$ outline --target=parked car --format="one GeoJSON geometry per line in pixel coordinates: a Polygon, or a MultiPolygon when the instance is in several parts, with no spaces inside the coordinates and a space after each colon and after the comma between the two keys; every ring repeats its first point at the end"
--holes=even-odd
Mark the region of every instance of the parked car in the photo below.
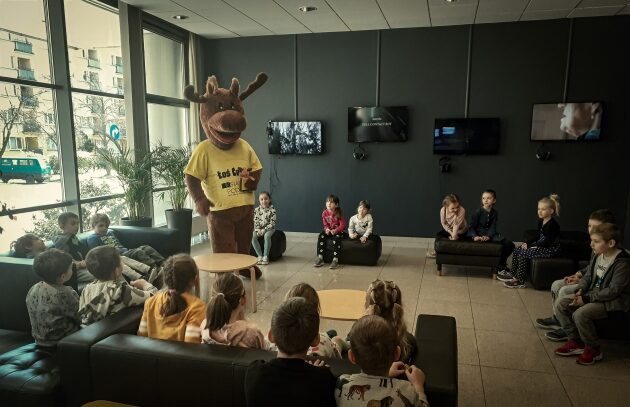
{"type": "Polygon", "coordinates": [[[21,156],[17,157],[5,156],[0,159],[0,177],[5,184],[12,179],[24,179],[27,183],[32,184],[36,182],[41,183],[45,180],[49,180],[51,176],[52,170],[47,161],[46,158],[39,156],[21,156]]]}

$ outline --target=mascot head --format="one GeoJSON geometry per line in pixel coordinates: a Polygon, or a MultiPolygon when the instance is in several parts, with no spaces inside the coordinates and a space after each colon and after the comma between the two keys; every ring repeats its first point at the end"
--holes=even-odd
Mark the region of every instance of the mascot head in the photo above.
{"type": "Polygon", "coordinates": [[[200,120],[205,133],[209,140],[219,148],[228,149],[237,141],[246,127],[246,121],[242,101],[266,82],[268,76],[264,73],[259,73],[254,81],[249,84],[245,91],[239,94],[239,82],[236,78],[232,79],[230,89],[219,88],[217,80],[215,76],[208,77],[205,94],[200,96],[191,84],[184,89],[184,96],[190,101],[200,104],[200,120]]]}

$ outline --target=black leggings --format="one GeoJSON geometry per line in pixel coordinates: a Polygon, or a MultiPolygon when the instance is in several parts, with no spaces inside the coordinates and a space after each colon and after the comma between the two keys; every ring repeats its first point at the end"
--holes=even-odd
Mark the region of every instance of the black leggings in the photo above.
{"type": "Polygon", "coordinates": [[[341,239],[347,236],[344,231],[335,235],[328,235],[324,232],[321,232],[318,237],[317,248],[317,255],[323,257],[326,249],[326,241],[330,239],[334,242],[334,248],[333,257],[337,259],[341,251],[341,239]]]}

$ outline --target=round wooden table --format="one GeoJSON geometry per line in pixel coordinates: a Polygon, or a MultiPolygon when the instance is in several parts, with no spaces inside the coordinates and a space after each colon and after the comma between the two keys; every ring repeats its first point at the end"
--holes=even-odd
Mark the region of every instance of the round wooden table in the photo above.
{"type": "Polygon", "coordinates": [[[200,271],[214,273],[237,272],[242,269],[249,269],[251,280],[251,301],[253,312],[257,312],[256,295],[256,274],[254,266],[257,264],[257,257],[242,254],[230,253],[210,253],[196,256],[195,255],[194,260],[200,271]]]}
{"type": "Polygon", "coordinates": [[[326,319],[348,321],[354,321],[359,319],[365,315],[365,305],[366,293],[365,291],[346,289],[331,289],[317,291],[319,297],[321,310],[320,317],[326,319]]]}

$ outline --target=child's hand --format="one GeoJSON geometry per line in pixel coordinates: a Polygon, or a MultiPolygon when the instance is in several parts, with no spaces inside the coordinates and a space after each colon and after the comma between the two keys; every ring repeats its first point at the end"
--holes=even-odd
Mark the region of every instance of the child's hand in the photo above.
{"type": "Polygon", "coordinates": [[[523,249],[527,249],[527,243],[522,243],[522,245],[520,247],[523,249]]]}
{"type": "Polygon", "coordinates": [[[576,274],[570,276],[568,276],[564,278],[565,285],[566,284],[574,284],[579,282],[580,281],[580,277],[576,274]]]}
{"type": "Polygon", "coordinates": [[[349,236],[352,239],[354,239],[358,237],[358,234],[353,232],[351,232],[349,236]]]}
{"type": "Polygon", "coordinates": [[[487,236],[483,236],[482,238],[481,236],[481,241],[484,242],[488,241],[491,239],[487,236]]]}
{"type": "Polygon", "coordinates": [[[405,364],[401,361],[395,361],[391,366],[389,370],[388,377],[393,378],[397,377],[404,373],[406,369],[405,364]]]}
{"type": "Polygon", "coordinates": [[[143,290],[149,289],[150,285],[146,280],[142,279],[138,279],[133,281],[132,280],[131,284],[133,287],[143,290]]]}
{"type": "Polygon", "coordinates": [[[330,229],[326,228],[325,230],[325,234],[328,235],[330,235],[331,231],[330,229]]]}
{"type": "Polygon", "coordinates": [[[335,235],[337,234],[337,230],[336,229],[332,229],[331,231],[330,229],[330,234],[334,236],[335,235]]]}
{"type": "Polygon", "coordinates": [[[414,386],[415,390],[419,393],[424,393],[424,385],[426,377],[423,371],[415,366],[416,365],[411,365],[409,369],[404,371],[410,383],[414,386]]]}
{"type": "Polygon", "coordinates": [[[453,235],[449,236],[449,239],[452,240],[458,240],[458,235],[453,235]]]}
{"type": "Polygon", "coordinates": [[[331,366],[327,365],[323,360],[320,360],[318,359],[314,361],[310,360],[306,360],[306,362],[316,367],[328,368],[331,366]]]}
{"type": "Polygon", "coordinates": [[[257,231],[257,235],[260,237],[264,235],[264,230],[261,229],[257,231]]]}
{"type": "Polygon", "coordinates": [[[479,236],[475,236],[473,239],[473,241],[477,242],[482,240],[483,239],[479,236]]]}
{"type": "Polygon", "coordinates": [[[360,239],[361,242],[364,243],[366,242],[368,238],[364,236],[363,235],[360,239]]]}

